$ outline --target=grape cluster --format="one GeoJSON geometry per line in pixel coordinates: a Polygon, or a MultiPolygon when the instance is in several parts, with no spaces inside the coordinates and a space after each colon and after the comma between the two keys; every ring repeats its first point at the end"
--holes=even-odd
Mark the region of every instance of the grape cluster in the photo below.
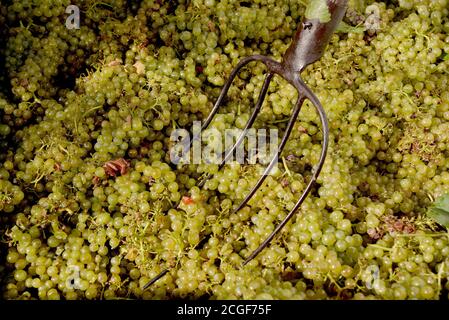
{"type": "MultiPolygon", "coordinates": [[[[319,118],[312,105],[306,101],[278,164],[246,206],[237,212],[233,210],[258,180],[264,169],[263,163],[250,164],[229,163],[219,170],[217,164],[173,164],[170,159],[171,133],[178,128],[190,129],[194,121],[201,121],[209,114],[226,78],[241,58],[253,54],[267,54],[280,61],[303,14],[307,1],[277,0],[238,1],[228,0],[159,1],[87,0],[77,2],[82,12],[80,29],[67,30],[65,25],[67,1],[20,1],[0,3],[0,63],[4,71],[0,77],[0,231],[3,239],[0,271],[1,293],[5,299],[169,299],[173,298],[250,299],[448,299],[449,286],[449,249],[447,231],[424,213],[434,199],[449,192],[448,118],[449,9],[447,1],[351,1],[345,19],[349,32],[336,33],[322,58],[304,71],[303,78],[323,103],[330,123],[330,144],[327,159],[316,186],[299,211],[265,250],[243,268],[242,264],[294,206],[308,182],[321,151],[322,134],[319,118]],[[168,267],[169,272],[147,289],[144,285],[168,267]],[[201,179],[206,181],[202,189],[196,186],[201,179]]],[[[244,128],[264,80],[265,67],[253,62],[236,77],[225,104],[210,125],[213,130],[244,128]]],[[[274,78],[254,127],[283,130],[298,96],[296,90],[282,79],[274,78]]],[[[217,148],[218,141],[204,139],[209,148],[217,148]]]]}

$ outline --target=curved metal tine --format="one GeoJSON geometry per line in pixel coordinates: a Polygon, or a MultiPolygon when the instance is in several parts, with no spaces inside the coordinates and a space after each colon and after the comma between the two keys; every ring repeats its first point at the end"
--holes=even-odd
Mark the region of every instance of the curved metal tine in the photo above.
{"type": "MultiPolygon", "coordinates": [[[[207,128],[218,111],[232,84],[232,83],[239,72],[244,66],[251,62],[260,60],[260,58],[257,54],[252,56],[249,56],[242,59],[232,71],[224,85],[217,100],[214,105],[208,116],[204,122],[201,127],[200,133],[207,128]]],[[[192,146],[194,141],[199,138],[196,134],[190,141],[189,150],[192,146]]]]}
{"type": "Polygon", "coordinates": [[[275,229],[253,253],[244,261],[243,266],[250,262],[253,259],[266,247],[277,234],[288,222],[293,216],[302,204],[305,199],[310,192],[317,178],[321,171],[324,164],[327,153],[329,141],[329,127],[327,118],[324,109],[316,95],[307,87],[301,79],[298,79],[297,87],[298,91],[303,90],[299,93],[303,95],[310,100],[315,107],[320,117],[323,133],[323,145],[319,161],[314,170],[311,179],[305,189],[301,196],[293,208],[275,229]]]}
{"type": "Polygon", "coordinates": [[[147,283],[143,286],[142,290],[145,290],[161,278],[170,271],[168,270],[170,269],[164,269],[163,271],[159,273],[156,277],[153,278],[147,283]]]}
{"type": "MultiPolygon", "coordinates": [[[[254,109],[250,117],[241,133],[233,147],[226,151],[223,159],[219,165],[218,170],[222,169],[222,168],[226,162],[230,157],[238,146],[242,143],[248,130],[253,124],[256,118],[260,111],[271,81],[274,75],[274,74],[270,72],[266,76],[257,101],[254,109]]],[[[208,178],[205,178],[196,186],[201,187],[206,183],[207,179],[208,178]]]]}
{"type": "MultiPolygon", "coordinates": [[[[249,63],[253,61],[262,61],[266,63],[269,68],[273,64],[278,64],[277,62],[265,56],[259,55],[253,55],[242,59],[233,70],[230,75],[225,84],[213,108],[204,122],[201,129],[201,132],[208,127],[213,118],[218,111],[219,108],[228,92],[231,85],[233,81],[243,67],[249,63]]],[[[149,281],[143,288],[145,290],[169,272],[169,268],[166,268],[156,276],[149,281]]],[[[189,148],[191,148],[194,140],[198,138],[194,136],[190,141],[189,148]]],[[[207,179],[205,179],[197,186],[201,187],[207,179]]],[[[266,86],[266,91],[269,86],[269,80],[266,86]]],[[[265,83],[264,81],[264,86],[262,89],[264,91],[265,83]]]]}
{"type": "Polygon", "coordinates": [[[218,111],[219,108],[227,94],[232,83],[235,78],[243,67],[249,63],[253,61],[258,61],[266,59],[266,57],[258,55],[254,55],[243,58],[232,71],[225,84],[223,87],[221,92],[213,108],[204,122],[201,129],[203,130],[207,128],[215,115],[218,111]]]}
{"type": "Polygon", "coordinates": [[[270,83],[274,75],[273,73],[268,73],[263,84],[260,95],[259,94],[258,100],[252,114],[250,118],[247,122],[236,142],[231,149],[227,151],[224,158],[219,166],[220,170],[235,150],[243,141],[246,134],[248,130],[253,124],[256,118],[259,113],[265,98],[270,83]]]}
{"type": "MultiPolygon", "coordinates": [[[[218,109],[227,93],[234,79],[242,67],[252,61],[261,61],[266,65],[269,71],[265,79],[254,110],[251,115],[244,128],[233,147],[229,150],[225,151],[225,155],[218,168],[220,170],[235,150],[243,141],[248,130],[253,124],[262,106],[271,81],[275,73],[281,69],[281,65],[276,61],[266,56],[260,55],[253,55],[241,60],[231,73],[214,107],[202,126],[201,131],[205,130],[212,120],[214,115],[218,112],[218,109]]],[[[208,174],[196,185],[201,188],[211,176],[208,174]]],[[[190,143],[190,149],[194,141],[199,137],[194,136],[190,143]]]]}
{"type": "Polygon", "coordinates": [[[271,159],[269,164],[256,184],[249,193],[234,211],[237,212],[243,208],[258,190],[266,178],[269,173],[277,162],[279,156],[284,148],[287,141],[290,135],[294,125],[302,106],[303,102],[306,99],[301,95],[300,95],[295,106],[291,115],[285,131],[280,144],[278,147],[277,154],[271,159]]]}

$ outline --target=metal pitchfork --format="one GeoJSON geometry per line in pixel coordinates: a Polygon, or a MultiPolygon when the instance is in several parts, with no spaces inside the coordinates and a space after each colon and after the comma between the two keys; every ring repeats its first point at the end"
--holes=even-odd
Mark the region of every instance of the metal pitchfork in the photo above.
{"type": "MultiPolygon", "coordinates": [[[[244,140],[246,134],[260,112],[264,100],[270,83],[276,73],[295,87],[298,92],[298,98],[278,148],[276,156],[271,159],[263,174],[249,193],[233,212],[237,212],[244,207],[260,187],[276,163],[290,135],[304,101],[308,98],[315,107],[320,117],[323,133],[322,149],[319,161],[314,170],[311,178],[303,193],[293,208],[284,219],[256,250],[250,254],[243,264],[244,266],[253,259],[263,250],[294,215],[310,192],[323,166],[327,154],[329,135],[328,121],[324,109],[316,96],[300,77],[300,73],[308,66],[321,58],[332,35],[342,20],[346,10],[348,0],[311,0],[305,11],[305,16],[298,28],[289,47],[285,53],[280,63],[267,56],[259,55],[252,55],[241,60],[231,73],[220,94],[212,110],[202,126],[201,131],[207,129],[223,102],[233,81],[241,69],[249,63],[255,61],[261,61],[269,68],[253,112],[233,147],[227,151],[219,167],[220,170],[236,149],[244,140]]],[[[166,274],[169,270],[167,268],[146,284],[143,289],[147,288],[166,274]]],[[[205,179],[199,184],[200,188],[205,183],[205,179]]]]}

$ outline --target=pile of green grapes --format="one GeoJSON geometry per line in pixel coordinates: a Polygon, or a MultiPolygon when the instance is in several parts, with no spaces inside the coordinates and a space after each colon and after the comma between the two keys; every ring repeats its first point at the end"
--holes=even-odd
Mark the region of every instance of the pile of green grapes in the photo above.
{"type": "MultiPolygon", "coordinates": [[[[234,214],[233,210],[259,178],[263,165],[228,164],[221,170],[210,164],[175,165],[170,161],[171,133],[177,128],[188,128],[208,115],[226,79],[241,58],[254,54],[266,54],[280,61],[305,10],[306,0],[184,0],[174,1],[76,0],[20,0],[0,2],[0,289],[3,299],[361,299],[449,299],[449,234],[445,228],[426,214],[433,201],[449,191],[449,0],[350,1],[345,31],[335,34],[322,59],[306,69],[302,77],[322,101],[330,122],[330,149],[318,183],[297,214],[267,248],[245,267],[242,262],[272,231],[294,205],[304,189],[321,151],[322,134],[319,118],[310,104],[305,104],[275,171],[266,181],[247,206],[234,214]],[[80,8],[80,29],[66,29],[67,7],[72,4],[80,8]],[[169,272],[147,289],[144,284],[167,268],[169,272]],[[206,175],[212,176],[201,189],[195,185],[206,175]]],[[[211,125],[216,129],[243,128],[256,101],[266,71],[261,64],[250,64],[235,80],[226,104],[211,125]]],[[[284,129],[297,95],[295,89],[277,77],[270,88],[255,127],[284,129]]]]}

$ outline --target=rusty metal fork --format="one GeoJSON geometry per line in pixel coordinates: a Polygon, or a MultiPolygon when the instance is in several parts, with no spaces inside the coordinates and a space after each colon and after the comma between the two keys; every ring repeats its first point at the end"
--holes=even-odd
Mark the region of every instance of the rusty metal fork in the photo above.
{"type": "MultiPolygon", "coordinates": [[[[244,139],[249,129],[253,124],[262,107],[270,83],[275,74],[288,81],[298,92],[298,97],[275,156],[271,159],[267,167],[257,183],[234,211],[236,212],[243,208],[258,190],[276,163],[291,133],[304,101],[308,99],[314,106],[320,118],[323,132],[322,150],[319,161],[313,170],[312,176],[304,191],[292,209],[283,220],[258,248],[247,257],[243,264],[245,265],[257,256],[289,221],[299,208],[311,190],[323,166],[327,154],[329,135],[328,121],[324,109],[316,96],[300,77],[301,72],[308,66],[321,58],[332,35],[345,14],[348,0],[311,0],[305,12],[305,17],[296,32],[289,47],[285,53],[281,62],[276,61],[269,57],[261,55],[252,55],[241,60],[231,73],[222,90],[212,110],[202,125],[201,131],[207,129],[223,103],[233,81],[243,67],[254,61],[259,61],[265,64],[268,70],[257,101],[253,111],[249,119],[233,147],[226,151],[223,159],[219,166],[220,170],[244,139]]],[[[166,269],[144,286],[144,290],[167,273],[169,269],[166,269]]],[[[203,179],[199,186],[205,184],[203,179]]]]}

